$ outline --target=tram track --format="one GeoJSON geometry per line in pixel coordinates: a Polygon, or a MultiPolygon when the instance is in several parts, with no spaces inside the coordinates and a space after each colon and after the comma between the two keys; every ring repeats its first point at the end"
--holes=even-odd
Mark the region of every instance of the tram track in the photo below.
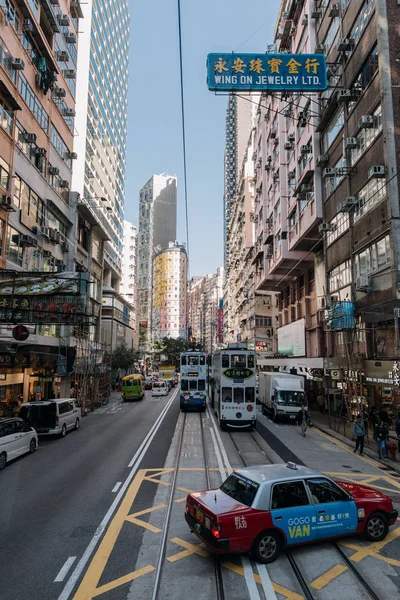
{"type": "MultiPolygon", "coordinates": [[[[339,556],[342,563],[348,570],[362,587],[364,592],[373,600],[381,600],[381,598],[371,587],[364,577],[336,542],[332,542],[332,547],[339,556]]],[[[305,600],[317,600],[318,596],[313,593],[302,572],[295,558],[292,550],[287,549],[285,553],[289,564],[301,589],[304,596],[305,600]]],[[[247,461],[235,438],[235,432],[229,432],[229,436],[242,463],[245,468],[250,466],[247,461]]],[[[261,452],[272,465],[272,462],[253,433],[249,434],[261,452]]]]}
{"type": "MultiPolygon", "coordinates": [[[[215,572],[216,586],[217,600],[225,600],[225,595],[222,572],[221,564],[219,556],[215,554],[214,559],[214,568],[215,572]]],[[[200,413],[200,425],[202,442],[205,474],[207,489],[211,489],[209,469],[207,455],[205,437],[204,431],[203,418],[203,413],[200,413]]]]}

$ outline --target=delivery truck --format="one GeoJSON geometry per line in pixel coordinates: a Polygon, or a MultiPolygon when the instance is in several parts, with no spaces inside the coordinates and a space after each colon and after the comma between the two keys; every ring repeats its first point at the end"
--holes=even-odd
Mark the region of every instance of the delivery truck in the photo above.
{"type": "Polygon", "coordinates": [[[304,377],[286,373],[272,372],[259,372],[259,401],[262,407],[262,412],[271,416],[274,422],[280,419],[295,422],[298,413],[302,406],[307,405],[304,389],[304,377]]]}

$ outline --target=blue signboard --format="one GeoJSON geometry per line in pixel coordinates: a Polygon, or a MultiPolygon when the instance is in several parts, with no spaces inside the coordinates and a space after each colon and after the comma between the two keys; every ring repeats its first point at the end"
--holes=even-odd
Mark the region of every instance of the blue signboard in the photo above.
{"type": "Polygon", "coordinates": [[[319,91],[324,90],[328,87],[326,67],[326,56],[318,54],[290,54],[210,53],[207,59],[207,82],[209,90],[214,91],[276,91],[319,91]]]}

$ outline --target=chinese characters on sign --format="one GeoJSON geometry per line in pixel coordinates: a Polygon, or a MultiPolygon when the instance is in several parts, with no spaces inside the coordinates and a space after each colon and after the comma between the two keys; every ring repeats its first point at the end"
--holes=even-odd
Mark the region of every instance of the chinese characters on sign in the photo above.
{"type": "Polygon", "coordinates": [[[5,296],[0,296],[0,322],[33,323],[64,323],[73,324],[80,323],[87,318],[85,311],[84,299],[74,296],[45,296],[27,297],[21,296],[17,297],[5,296]]]}
{"type": "Polygon", "coordinates": [[[237,516],[239,517],[235,517],[235,525],[236,529],[246,529],[247,527],[247,522],[245,517],[243,516],[237,516]]]}
{"type": "Polygon", "coordinates": [[[223,376],[229,379],[244,379],[252,377],[254,373],[251,369],[245,368],[231,368],[224,371],[223,372],[223,376]]]}
{"type": "Polygon", "coordinates": [[[236,90],[259,91],[265,90],[314,91],[319,91],[327,89],[326,57],[322,55],[298,54],[246,54],[213,53],[208,55],[207,64],[207,83],[210,91],[232,91],[236,90]]]}

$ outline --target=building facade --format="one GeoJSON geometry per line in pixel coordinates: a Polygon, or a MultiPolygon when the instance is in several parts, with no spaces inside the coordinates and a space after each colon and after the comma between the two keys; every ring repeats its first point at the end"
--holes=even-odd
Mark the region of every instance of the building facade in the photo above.
{"type": "Polygon", "coordinates": [[[137,333],[136,319],[137,305],[137,289],[136,266],[137,229],[131,222],[124,220],[124,237],[122,263],[122,277],[120,289],[121,294],[129,303],[133,307],[132,316],[134,329],[137,333]]]}
{"type": "Polygon", "coordinates": [[[222,342],[222,324],[220,314],[220,307],[223,297],[224,270],[221,266],[214,274],[209,274],[203,277],[196,277],[192,278],[189,284],[189,327],[190,337],[193,342],[201,344],[207,354],[212,354],[215,350],[222,342]]]}
{"type": "Polygon", "coordinates": [[[268,367],[305,368],[330,392],[334,402],[344,394],[356,411],[363,401],[371,406],[385,403],[392,413],[400,409],[398,366],[399,228],[398,176],[399,136],[396,125],[399,119],[399,81],[395,30],[399,19],[397,6],[390,1],[366,0],[332,2],[288,1],[282,3],[276,28],[275,42],[279,53],[321,53],[327,55],[329,88],[323,93],[299,96],[288,93],[261,97],[256,127],[254,160],[256,183],[255,202],[256,292],[279,292],[278,358],[268,357],[261,363],[268,367]]]}
{"type": "Polygon", "coordinates": [[[224,268],[227,269],[229,257],[229,249],[228,232],[231,215],[231,206],[238,189],[238,177],[243,157],[246,150],[249,132],[250,132],[253,108],[252,105],[252,96],[244,94],[240,97],[230,93],[228,100],[228,105],[226,115],[226,131],[224,165],[224,196],[223,200],[224,206],[223,228],[224,250],[224,268]]]}
{"type": "MultiPolygon", "coordinates": [[[[73,161],[77,158],[74,151],[76,88],[76,73],[79,21],[83,15],[80,2],[71,3],[61,0],[58,4],[8,1],[0,5],[0,202],[0,268],[15,272],[37,272],[39,281],[50,274],[74,271],[75,208],[70,198],[73,161]]],[[[27,400],[32,397],[49,398],[59,393],[65,378],[59,375],[59,355],[67,329],[55,314],[50,315],[49,310],[55,309],[56,305],[35,312],[29,325],[29,338],[24,342],[15,343],[10,335],[15,323],[5,323],[8,313],[4,313],[0,330],[0,368],[3,380],[0,392],[0,415],[18,397],[27,400]]],[[[3,298],[3,308],[7,301],[3,298]]]]}
{"type": "Polygon", "coordinates": [[[139,225],[137,245],[137,270],[138,304],[139,349],[148,353],[151,349],[153,281],[153,261],[155,249],[159,247],[163,249],[168,248],[168,243],[176,239],[177,195],[177,180],[175,176],[163,174],[152,176],[140,191],[139,208],[139,225]]]}
{"type": "Polygon", "coordinates": [[[156,250],[154,257],[153,278],[152,321],[152,341],[156,342],[166,337],[187,338],[187,255],[185,247],[175,242],[170,242],[167,248],[156,250]]]}
{"type": "Polygon", "coordinates": [[[128,84],[128,65],[130,18],[128,0],[89,0],[82,8],[85,19],[85,26],[80,38],[80,48],[77,70],[77,102],[79,109],[76,120],[76,125],[79,135],[76,139],[75,147],[78,157],[74,165],[72,182],[73,188],[87,203],[91,212],[104,223],[107,233],[107,239],[104,246],[103,277],[104,284],[118,291],[122,273],[122,257],[124,233],[124,217],[128,84]]]}

